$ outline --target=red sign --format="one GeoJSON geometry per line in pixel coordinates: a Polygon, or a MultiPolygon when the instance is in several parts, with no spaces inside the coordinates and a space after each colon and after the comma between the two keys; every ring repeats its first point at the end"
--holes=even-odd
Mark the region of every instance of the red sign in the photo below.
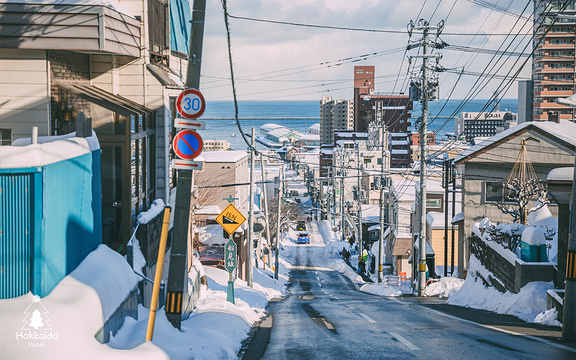
{"type": "Polygon", "coordinates": [[[201,153],[203,146],[203,141],[199,134],[192,130],[182,130],[175,135],[173,142],[173,149],[176,155],[180,158],[186,160],[190,160],[195,158],[201,153]]]}
{"type": "Polygon", "coordinates": [[[176,104],[178,113],[182,116],[188,119],[194,119],[200,117],[204,113],[205,107],[205,101],[203,96],[199,90],[195,89],[186,89],[178,96],[176,104]]]}

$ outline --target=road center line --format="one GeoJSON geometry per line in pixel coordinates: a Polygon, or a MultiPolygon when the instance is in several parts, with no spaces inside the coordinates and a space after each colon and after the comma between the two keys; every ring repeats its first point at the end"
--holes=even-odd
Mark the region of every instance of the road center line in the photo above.
{"type": "Polygon", "coordinates": [[[376,321],[367,315],[360,312],[358,314],[367,320],[372,323],[376,323],[376,321]]]}
{"type": "Polygon", "coordinates": [[[410,349],[410,350],[415,351],[422,350],[410,342],[400,335],[394,332],[388,332],[390,335],[410,349]]]}

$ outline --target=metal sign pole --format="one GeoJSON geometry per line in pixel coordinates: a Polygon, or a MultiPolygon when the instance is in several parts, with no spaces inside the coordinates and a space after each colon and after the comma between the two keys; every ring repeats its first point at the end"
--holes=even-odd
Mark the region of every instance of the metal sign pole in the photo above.
{"type": "MultiPolygon", "coordinates": [[[[177,181],[176,200],[174,212],[174,225],[167,288],[166,315],[173,326],[180,330],[181,326],[183,304],[188,302],[187,280],[188,272],[187,260],[191,196],[193,175],[192,170],[177,170],[177,181]]],[[[194,0],[193,6],[191,40],[186,84],[187,88],[199,89],[200,79],[201,61],[204,27],[206,0],[194,0]]]]}

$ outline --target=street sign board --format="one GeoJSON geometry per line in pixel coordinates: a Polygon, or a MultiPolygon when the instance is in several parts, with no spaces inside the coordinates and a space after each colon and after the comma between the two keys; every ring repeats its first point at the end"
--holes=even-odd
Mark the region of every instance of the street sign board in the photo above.
{"type": "Polygon", "coordinates": [[[190,160],[196,157],[201,153],[203,146],[203,141],[200,135],[196,132],[192,130],[182,130],[176,134],[173,140],[173,149],[176,155],[180,158],[186,160],[190,160]]]}
{"type": "Polygon", "coordinates": [[[231,235],[247,220],[234,205],[231,203],[216,217],[216,221],[223,227],[223,229],[231,235]]]}
{"type": "Polygon", "coordinates": [[[205,124],[207,124],[203,121],[196,120],[192,120],[180,118],[176,118],[174,126],[179,129],[188,129],[197,131],[198,130],[204,130],[205,128],[205,124]]]}
{"type": "Polygon", "coordinates": [[[231,239],[226,243],[225,248],[225,266],[226,270],[230,273],[232,273],[237,266],[237,246],[234,241],[231,239]]]}
{"type": "Polygon", "coordinates": [[[172,161],[172,168],[174,169],[189,170],[202,170],[203,166],[203,162],[194,161],[190,160],[185,160],[175,159],[173,160],[172,161]]]}
{"type": "Polygon", "coordinates": [[[177,99],[176,104],[177,110],[179,114],[185,118],[190,119],[194,119],[200,117],[204,113],[205,107],[205,101],[203,96],[199,90],[195,89],[186,89],[181,93],[177,99]]]}

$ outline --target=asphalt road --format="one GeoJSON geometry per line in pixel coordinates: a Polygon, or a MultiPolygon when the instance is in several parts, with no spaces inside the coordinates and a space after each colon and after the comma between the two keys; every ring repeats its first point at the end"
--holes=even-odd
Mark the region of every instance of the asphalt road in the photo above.
{"type": "Polygon", "coordinates": [[[288,296],[284,300],[271,302],[267,309],[269,315],[260,325],[243,354],[243,360],[264,359],[429,359],[576,359],[576,350],[549,340],[558,335],[555,328],[543,327],[531,336],[518,335],[522,330],[521,322],[510,321],[511,328],[497,331],[498,321],[492,319],[489,325],[480,325],[458,313],[472,310],[454,307],[452,313],[441,307],[450,307],[439,300],[422,301],[416,298],[383,298],[358,291],[352,282],[337,272],[328,269],[322,264],[323,242],[315,224],[310,224],[311,244],[294,247],[295,266],[292,270],[288,296]],[[533,336],[547,333],[551,338],[533,336]]]}

